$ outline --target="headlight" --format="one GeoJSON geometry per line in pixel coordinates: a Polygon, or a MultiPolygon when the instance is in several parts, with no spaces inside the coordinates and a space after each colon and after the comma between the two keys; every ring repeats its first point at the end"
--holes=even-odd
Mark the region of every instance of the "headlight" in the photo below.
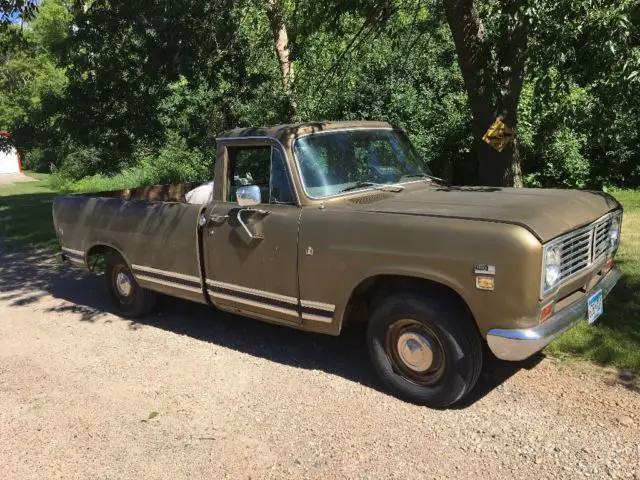
{"type": "Polygon", "coordinates": [[[558,244],[557,246],[546,247],[544,254],[545,261],[544,266],[544,293],[556,286],[560,278],[561,272],[561,248],[558,244]]]}
{"type": "Polygon", "coordinates": [[[609,234],[610,234],[610,251],[614,251],[618,248],[620,241],[621,216],[616,216],[613,220],[609,234]]]}

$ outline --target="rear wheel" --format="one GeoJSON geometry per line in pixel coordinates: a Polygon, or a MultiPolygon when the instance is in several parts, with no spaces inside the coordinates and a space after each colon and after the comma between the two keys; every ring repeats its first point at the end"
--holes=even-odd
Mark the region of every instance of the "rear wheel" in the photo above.
{"type": "Polygon", "coordinates": [[[394,394],[412,402],[433,407],[446,407],[456,402],[472,390],[478,379],[482,366],[482,347],[480,337],[466,308],[454,299],[433,294],[403,294],[393,295],[381,303],[372,316],[368,329],[368,345],[371,358],[377,373],[394,394]]]}
{"type": "Polygon", "coordinates": [[[154,306],[156,301],[156,293],[143,288],[138,285],[133,274],[121,255],[117,253],[112,253],[107,256],[105,274],[106,283],[107,289],[117,308],[120,314],[128,318],[138,318],[150,312],[154,306]]]}

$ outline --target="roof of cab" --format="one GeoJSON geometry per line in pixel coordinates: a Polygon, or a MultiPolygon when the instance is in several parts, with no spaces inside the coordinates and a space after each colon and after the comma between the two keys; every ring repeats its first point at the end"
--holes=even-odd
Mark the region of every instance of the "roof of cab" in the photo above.
{"type": "Polygon", "coordinates": [[[320,121],[318,122],[308,122],[293,124],[286,124],[264,127],[238,128],[224,132],[217,138],[222,139],[229,138],[256,137],[268,137],[275,138],[283,142],[293,137],[306,134],[340,129],[361,128],[395,128],[387,122],[373,121],[320,121]]]}

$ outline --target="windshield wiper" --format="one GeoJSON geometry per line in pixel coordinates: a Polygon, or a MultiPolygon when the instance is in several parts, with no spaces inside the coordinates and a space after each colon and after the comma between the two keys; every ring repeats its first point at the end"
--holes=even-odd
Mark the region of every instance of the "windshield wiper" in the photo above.
{"type": "Polygon", "coordinates": [[[377,190],[389,192],[400,192],[405,189],[402,185],[388,184],[383,184],[366,181],[360,181],[353,185],[343,189],[338,193],[342,193],[368,187],[373,188],[377,190]]]}
{"type": "Polygon", "coordinates": [[[423,178],[426,180],[430,181],[434,181],[434,180],[445,185],[448,185],[448,182],[443,179],[430,175],[423,173],[417,173],[415,174],[409,174],[403,175],[403,178],[423,178]]]}
{"type": "Polygon", "coordinates": [[[408,178],[414,178],[418,177],[427,178],[431,178],[430,176],[424,173],[416,173],[414,174],[407,174],[403,175],[403,177],[408,178]]]}
{"type": "Polygon", "coordinates": [[[371,187],[373,187],[377,185],[377,184],[373,182],[364,181],[360,181],[358,182],[357,182],[353,185],[340,190],[339,194],[340,193],[346,192],[362,188],[371,187]]]}

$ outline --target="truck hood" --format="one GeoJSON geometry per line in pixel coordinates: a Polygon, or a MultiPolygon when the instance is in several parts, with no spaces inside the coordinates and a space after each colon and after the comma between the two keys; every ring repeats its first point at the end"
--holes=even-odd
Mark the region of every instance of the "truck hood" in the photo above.
{"type": "Polygon", "coordinates": [[[543,242],[547,241],[561,234],[592,222],[608,212],[620,208],[620,204],[611,196],[602,192],[544,189],[477,187],[445,187],[430,185],[422,188],[408,188],[402,192],[390,195],[378,201],[359,205],[362,209],[374,212],[460,218],[516,224],[527,228],[543,242]]]}

